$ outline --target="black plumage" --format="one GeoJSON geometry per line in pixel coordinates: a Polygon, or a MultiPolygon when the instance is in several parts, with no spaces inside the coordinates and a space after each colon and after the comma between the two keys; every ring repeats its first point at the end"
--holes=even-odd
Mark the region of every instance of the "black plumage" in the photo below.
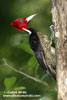
{"type": "Polygon", "coordinates": [[[35,54],[36,58],[38,62],[41,66],[43,70],[50,73],[54,78],[55,79],[56,79],[56,75],[55,71],[50,67],[54,66],[51,64],[53,64],[55,60],[55,55],[53,58],[53,55],[51,51],[50,41],[48,39],[46,35],[44,35],[37,31],[31,28],[28,29],[31,31],[30,39],[29,37],[30,46],[33,51],[35,54]]]}
{"type": "Polygon", "coordinates": [[[31,28],[29,29],[32,33],[30,36],[29,40],[31,49],[34,51],[36,57],[38,62],[44,70],[45,72],[47,69],[47,68],[44,62],[43,61],[43,55],[44,57],[43,49],[40,42],[39,38],[36,33],[37,33],[37,31],[31,28]]]}

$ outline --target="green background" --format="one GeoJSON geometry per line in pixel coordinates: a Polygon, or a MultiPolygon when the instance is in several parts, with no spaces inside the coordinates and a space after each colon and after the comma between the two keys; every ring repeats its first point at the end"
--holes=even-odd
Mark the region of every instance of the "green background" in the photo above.
{"type": "Polygon", "coordinates": [[[17,30],[13,27],[10,25],[13,20],[22,17],[27,17],[35,13],[37,13],[37,16],[30,22],[29,27],[33,28],[43,33],[44,34],[48,35],[48,38],[50,38],[50,36],[51,32],[50,32],[49,28],[52,23],[52,19],[50,6],[50,1],[48,0],[0,0],[0,98],[4,100],[21,100],[19,99],[26,100],[56,100],[56,92],[51,89],[56,87],[56,82],[42,70],[37,62],[35,57],[34,54],[30,48],[29,43],[29,36],[25,35],[26,33],[21,32],[17,30]],[[3,91],[8,90],[15,90],[13,89],[17,87],[24,87],[18,90],[23,90],[27,91],[28,94],[39,94],[42,96],[39,98],[4,98],[2,97],[3,91]],[[2,58],[5,58],[7,60],[8,64],[19,70],[24,72],[31,76],[36,77],[40,79],[43,79],[41,78],[45,77],[44,80],[45,81],[49,84],[50,88],[47,87],[42,84],[41,84],[22,75],[13,71],[13,70],[4,65],[2,61],[2,58]]]}

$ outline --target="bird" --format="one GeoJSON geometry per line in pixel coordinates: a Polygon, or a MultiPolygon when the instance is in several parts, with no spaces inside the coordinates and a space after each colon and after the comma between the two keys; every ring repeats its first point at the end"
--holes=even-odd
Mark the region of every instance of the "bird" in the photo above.
{"type": "Polygon", "coordinates": [[[24,17],[16,19],[11,23],[11,27],[12,26],[19,30],[20,31],[25,32],[29,34],[29,41],[30,47],[34,53],[35,56],[38,62],[44,71],[51,75],[52,75],[52,76],[56,81],[56,73],[54,69],[53,68],[55,61],[56,63],[55,54],[55,47],[54,49],[51,45],[51,42],[48,38],[48,36],[40,32],[33,28],[30,28],[29,25],[30,21],[38,14],[34,14],[26,18],[25,17],[23,18],[24,17]]]}

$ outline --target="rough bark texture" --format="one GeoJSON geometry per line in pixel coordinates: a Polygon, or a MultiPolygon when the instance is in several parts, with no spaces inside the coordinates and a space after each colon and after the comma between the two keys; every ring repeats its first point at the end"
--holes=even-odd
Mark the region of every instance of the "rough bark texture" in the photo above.
{"type": "Polygon", "coordinates": [[[56,70],[57,74],[55,75],[57,75],[57,79],[58,93],[58,100],[67,100],[67,0],[51,0],[52,13],[52,17],[53,23],[55,27],[54,26],[55,32],[55,36],[56,50],[56,56],[57,66],[56,70]]]}

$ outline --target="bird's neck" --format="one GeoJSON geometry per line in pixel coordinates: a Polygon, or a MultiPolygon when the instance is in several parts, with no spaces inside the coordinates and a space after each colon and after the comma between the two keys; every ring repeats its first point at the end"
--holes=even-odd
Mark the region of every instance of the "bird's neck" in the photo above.
{"type": "Polygon", "coordinates": [[[38,31],[32,28],[29,28],[29,29],[31,32],[31,34],[36,34],[37,32],[38,31]]]}
{"type": "Polygon", "coordinates": [[[29,28],[29,29],[31,32],[31,34],[29,40],[31,49],[35,52],[37,51],[39,42],[39,38],[37,34],[37,31],[34,29],[33,28],[29,28]]]}

